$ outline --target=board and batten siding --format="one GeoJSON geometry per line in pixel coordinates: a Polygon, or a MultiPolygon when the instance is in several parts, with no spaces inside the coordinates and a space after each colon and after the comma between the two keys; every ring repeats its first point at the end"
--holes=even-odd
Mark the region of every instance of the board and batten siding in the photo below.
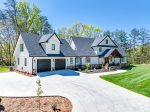
{"type": "Polygon", "coordinates": [[[46,54],[60,54],[60,42],[58,38],[57,39],[56,35],[54,35],[48,40],[49,41],[41,44],[43,48],[46,52],[46,54]],[[55,44],[55,50],[52,50],[52,44],[55,44]]]}
{"type": "Polygon", "coordinates": [[[27,49],[21,36],[21,34],[18,40],[14,54],[15,60],[15,65],[17,69],[22,70],[27,72],[32,73],[32,57],[29,57],[29,54],[27,49]],[[24,50],[22,51],[20,51],[20,44],[23,44],[24,48],[24,50]],[[27,65],[26,67],[24,61],[26,57],[27,61],[27,65]],[[18,57],[19,59],[19,66],[18,63],[18,57]]]}
{"type": "MultiPolygon", "coordinates": [[[[90,57],[91,62],[89,63],[92,64],[99,64],[99,58],[97,57],[90,57]]],[[[86,63],[86,57],[82,57],[82,65],[85,65],[86,63]]]]}

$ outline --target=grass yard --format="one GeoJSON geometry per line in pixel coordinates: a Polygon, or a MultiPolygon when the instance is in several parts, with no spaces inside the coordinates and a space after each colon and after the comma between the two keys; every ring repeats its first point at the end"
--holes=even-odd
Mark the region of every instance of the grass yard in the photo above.
{"type": "Polygon", "coordinates": [[[130,68],[127,72],[118,74],[114,74],[110,75],[100,76],[101,78],[111,82],[118,85],[133,91],[144,95],[150,97],[150,65],[133,65],[135,66],[131,67],[130,68]]]}
{"type": "Polygon", "coordinates": [[[7,72],[9,70],[8,67],[0,66],[0,72],[7,72]]]}

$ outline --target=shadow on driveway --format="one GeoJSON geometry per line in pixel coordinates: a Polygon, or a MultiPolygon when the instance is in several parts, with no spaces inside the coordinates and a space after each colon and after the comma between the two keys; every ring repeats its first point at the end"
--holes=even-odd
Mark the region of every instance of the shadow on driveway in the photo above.
{"type": "Polygon", "coordinates": [[[50,71],[37,73],[38,76],[43,77],[55,75],[68,76],[79,76],[80,74],[81,73],[71,70],[57,70],[55,71],[50,71]]]}

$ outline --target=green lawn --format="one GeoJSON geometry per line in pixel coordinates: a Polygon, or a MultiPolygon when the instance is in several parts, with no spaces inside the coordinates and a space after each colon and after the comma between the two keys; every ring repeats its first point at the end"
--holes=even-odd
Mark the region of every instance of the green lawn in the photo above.
{"type": "Polygon", "coordinates": [[[101,78],[111,82],[115,84],[119,85],[123,87],[133,91],[144,95],[150,97],[150,66],[146,65],[133,65],[136,67],[130,67],[130,68],[127,72],[118,74],[114,74],[110,75],[101,76],[101,78]]]}
{"type": "Polygon", "coordinates": [[[8,67],[0,66],[0,72],[7,72],[8,71],[8,67]]]}

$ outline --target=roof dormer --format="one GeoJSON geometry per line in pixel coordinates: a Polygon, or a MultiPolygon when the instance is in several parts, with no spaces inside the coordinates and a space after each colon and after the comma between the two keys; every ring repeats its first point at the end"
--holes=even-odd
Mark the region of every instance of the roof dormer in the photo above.
{"type": "Polygon", "coordinates": [[[47,54],[60,54],[60,44],[62,44],[62,43],[56,34],[57,33],[52,33],[54,34],[49,34],[42,36],[40,40],[39,41],[39,42],[42,46],[46,53],[47,54]]]}

